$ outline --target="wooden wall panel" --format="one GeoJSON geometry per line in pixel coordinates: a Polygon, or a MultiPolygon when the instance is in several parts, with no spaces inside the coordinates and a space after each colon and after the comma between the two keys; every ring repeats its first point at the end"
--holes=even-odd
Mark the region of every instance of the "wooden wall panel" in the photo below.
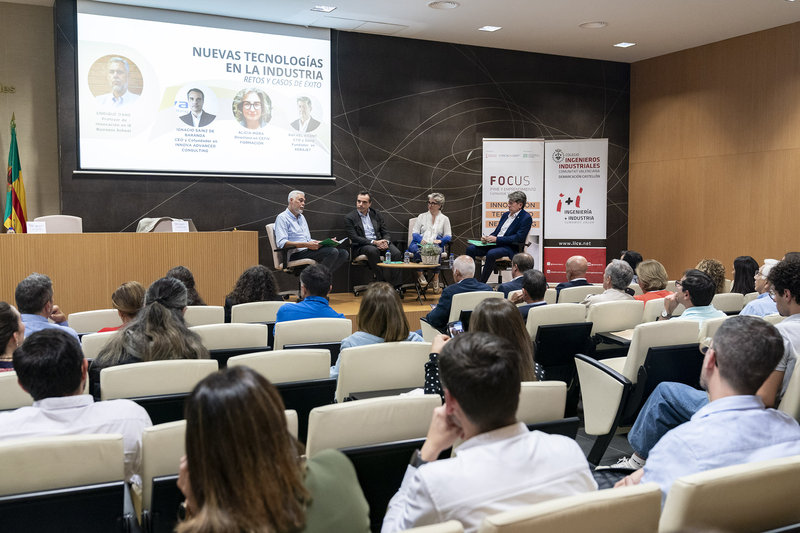
{"type": "Polygon", "coordinates": [[[737,255],[751,255],[761,262],[766,257],[779,258],[786,252],[800,248],[797,237],[800,224],[793,215],[800,192],[800,98],[800,22],[633,64],[631,68],[631,132],[629,208],[629,247],[663,262],[672,278],[706,256],[721,260],[729,271],[737,255]]]}
{"type": "Polygon", "coordinates": [[[0,257],[4,257],[5,265],[0,272],[0,300],[14,303],[14,291],[18,282],[32,272],[46,273],[54,282],[54,301],[67,313],[111,307],[110,295],[122,282],[137,280],[146,287],[176,265],[186,265],[194,274],[198,291],[209,305],[222,305],[226,296],[243,270],[258,263],[258,239],[256,231],[232,232],[164,233],[98,233],[38,235],[34,234],[0,235],[0,257]]]}

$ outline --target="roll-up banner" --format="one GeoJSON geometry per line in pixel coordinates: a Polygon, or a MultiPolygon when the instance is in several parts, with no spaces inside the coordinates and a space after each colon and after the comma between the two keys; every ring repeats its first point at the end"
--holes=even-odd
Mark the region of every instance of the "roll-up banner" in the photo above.
{"type": "Polygon", "coordinates": [[[544,272],[549,282],[566,281],[565,270],[566,259],[574,255],[583,255],[591,264],[587,274],[587,281],[601,284],[606,260],[607,177],[608,159],[608,139],[585,139],[579,140],[549,141],[545,143],[544,250],[544,272]]]}
{"type": "MultiPolygon", "coordinates": [[[[508,194],[515,191],[523,191],[527,197],[526,210],[531,214],[533,221],[529,235],[526,250],[535,260],[535,268],[542,269],[542,215],[544,156],[545,141],[538,139],[483,139],[482,234],[487,235],[494,231],[501,217],[508,209],[508,194]]],[[[505,275],[504,280],[508,281],[510,277],[505,275]]]]}

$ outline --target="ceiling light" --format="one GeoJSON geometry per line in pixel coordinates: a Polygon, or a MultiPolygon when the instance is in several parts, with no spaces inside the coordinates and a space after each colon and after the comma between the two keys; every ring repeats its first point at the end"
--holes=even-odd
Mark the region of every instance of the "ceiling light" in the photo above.
{"type": "Polygon", "coordinates": [[[502,27],[496,26],[490,26],[489,25],[478,28],[479,31],[492,32],[502,29],[502,27]]]}
{"type": "Polygon", "coordinates": [[[598,29],[606,27],[609,23],[602,21],[594,21],[592,22],[586,22],[579,25],[580,28],[587,29],[598,29]]]}
{"type": "Polygon", "coordinates": [[[337,9],[336,6],[319,5],[315,5],[311,10],[312,11],[320,12],[329,13],[337,9]]]}
{"type": "Polygon", "coordinates": [[[435,9],[445,10],[450,9],[454,9],[460,6],[458,2],[450,0],[438,0],[434,1],[428,2],[428,7],[435,9]]]}
{"type": "Polygon", "coordinates": [[[636,43],[626,42],[621,42],[619,43],[613,45],[613,46],[622,48],[626,48],[631,47],[636,45],[636,43]]]}

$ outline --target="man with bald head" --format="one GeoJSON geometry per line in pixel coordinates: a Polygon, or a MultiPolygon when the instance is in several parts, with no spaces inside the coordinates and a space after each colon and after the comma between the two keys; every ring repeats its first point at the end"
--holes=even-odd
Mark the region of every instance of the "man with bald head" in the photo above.
{"type": "Polygon", "coordinates": [[[586,258],[579,255],[569,257],[565,265],[567,281],[560,283],[556,286],[557,298],[563,288],[591,285],[586,279],[586,275],[589,264],[586,258]]]}

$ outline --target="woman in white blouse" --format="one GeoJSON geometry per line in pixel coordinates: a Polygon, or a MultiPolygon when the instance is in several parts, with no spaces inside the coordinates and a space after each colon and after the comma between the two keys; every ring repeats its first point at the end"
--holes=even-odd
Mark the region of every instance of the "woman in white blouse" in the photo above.
{"type": "MultiPolygon", "coordinates": [[[[450,242],[452,238],[450,222],[447,216],[441,213],[445,198],[443,194],[435,192],[428,195],[428,211],[419,215],[415,223],[412,234],[413,238],[408,248],[409,252],[414,253],[414,261],[420,261],[419,249],[422,244],[433,243],[441,247],[450,242]]],[[[433,273],[432,284],[433,291],[436,295],[442,291],[439,283],[439,271],[437,267],[433,273]]],[[[419,283],[426,287],[428,283],[421,269],[418,273],[419,283]]]]}

